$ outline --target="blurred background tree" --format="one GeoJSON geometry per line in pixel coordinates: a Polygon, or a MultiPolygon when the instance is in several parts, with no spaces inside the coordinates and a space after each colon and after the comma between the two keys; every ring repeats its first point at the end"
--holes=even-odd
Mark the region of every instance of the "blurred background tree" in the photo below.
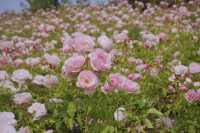
{"type": "Polygon", "coordinates": [[[29,5],[30,9],[33,11],[35,11],[39,9],[45,9],[53,7],[57,7],[56,8],[61,4],[59,3],[65,3],[69,0],[26,0],[29,5]]]}

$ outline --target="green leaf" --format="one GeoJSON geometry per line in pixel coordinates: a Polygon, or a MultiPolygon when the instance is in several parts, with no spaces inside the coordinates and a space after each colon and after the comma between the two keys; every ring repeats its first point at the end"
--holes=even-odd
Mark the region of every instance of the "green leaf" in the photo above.
{"type": "Polygon", "coordinates": [[[148,129],[149,128],[153,128],[153,124],[152,123],[149,119],[145,119],[144,122],[148,129]]]}
{"type": "Polygon", "coordinates": [[[161,112],[154,108],[150,108],[147,112],[147,114],[154,114],[160,116],[164,115],[161,113],[163,112],[161,112]]]}
{"type": "Polygon", "coordinates": [[[76,111],[76,106],[74,102],[69,102],[67,109],[67,114],[72,118],[73,118],[76,111]]]}
{"type": "Polygon", "coordinates": [[[114,133],[115,129],[113,126],[106,126],[104,130],[100,132],[103,133],[114,133]]]}

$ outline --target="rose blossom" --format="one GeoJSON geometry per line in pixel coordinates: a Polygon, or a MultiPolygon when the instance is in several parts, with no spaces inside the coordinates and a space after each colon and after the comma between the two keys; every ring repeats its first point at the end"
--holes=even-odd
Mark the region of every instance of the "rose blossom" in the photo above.
{"type": "Polygon", "coordinates": [[[176,65],[178,66],[174,66],[174,73],[177,75],[185,75],[183,74],[187,73],[188,69],[186,66],[182,65],[176,65]]]}
{"type": "Polygon", "coordinates": [[[198,90],[190,90],[185,94],[185,98],[189,103],[198,102],[200,101],[200,89],[198,90]]]}
{"type": "Polygon", "coordinates": [[[72,74],[77,73],[81,70],[86,60],[84,56],[78,55],[74,55],[76,56],[73,56],[69,58],[65,61],[64,66],[62,68],[62,73],[65,75],[63,76],[68,76],[72,74]]]}
{"type": "Polygon", "coordinates": [[[99,80],[97,76],[96,76],[94,72],[88,70],[84,70],[80,72],[78,76],[78,79],[76,83],[77,87],[83,88],[86,94],[90,94],[94,92],[99,82],[99,80]]]}
{"type": "Polygon", "coordinates": [[[29,113],[34,115],[34,120],[38,120],[39,119],[43,116],[46,115],[47,111],[44,104],[43,104],[36,102],[37,103],[33,103],[27,110],[29,113]]]}
{"type": "Polygon", "coordinates": [[[112,62],[112,58],[111,54],[110,54],[106,52],[102,49],[96,49],[96,50],[89,54],[90,61],[91,67],[92,65],[93,70],[98,71],[103,71],[110,70],[111,68],[112,62]]]}
{"type": "Polygon", "coordinates": [[[13,100],[15,103],[16,104],[20,105],[23,104],[29,103],[32,99],[32,95],[30,93],[24,92],[23,93],[19,93],[15,94],[13,100]]]}
{"type": "Polygon", "coordinates": [[[18,122],[15,120],[15,115],[11,112],[0,112],[0,125],[14,125],[18,122]]]}
{"type": "Polygon", "coordinates": [[[111,39],[105,35],[100,35],[102,36],[98,37],[97,41],[102,48],[108,51],[110,51],[112,48],[113,43],[112,39],[111,39]]]}
{"type": "Polygon", "coordinates": [[[193,74],[196,73],[200,73],[200,64],[194,62],[190,64],[189,67],[189,72],[193,74]]]}
{"type": "Polygon", "coordinates": [[[80,33],[78,33],[74,35],[73,41],[72,45],[75,51],[79,53],[83,53],[92,51],[94,47],[95,43],[94,44],[94,39],[90,36],[80,33]]]}
{"type": "Polygon", "coordinates": [[[19,69],[15,71],[14,71],[11,78],[12,80],[20,84],[24,84],[27,80],[31,80],[32,79],[32,75],[29,73],[30,72],[24,69],[19,69]]]}
{"type": "Polygon", "coordinates": [[[50,65],[54,67],[58,66],[60,62],[59,56],[58,58],[56,55],[52,55],[46,54],[44,56],[45,61],[50,65]]]}

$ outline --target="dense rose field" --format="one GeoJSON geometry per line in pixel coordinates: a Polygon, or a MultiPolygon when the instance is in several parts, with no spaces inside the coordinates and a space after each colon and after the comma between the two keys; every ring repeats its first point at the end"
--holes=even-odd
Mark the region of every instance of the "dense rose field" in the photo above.
{"type": "Polygon", "coordinates": [[[20,14],[10,13],[0,13],[0,20],[0,133],[82,133],[164,133],[168,132],[173,133],[196,133],[200,132],[200,7],[200,1],[194,0],[185,5],[175,5],[169,8],[164,2],[158,6],[148,5],[148,7],[143,13],[139,10],[141,3],[133,10],[126,0],[115,5],[113,3],[103,7],[99,6],[90,6],[86,7],[78,6],[62,6],[58,9],[39,10],[34,13],[26,11],[20,14]]]}

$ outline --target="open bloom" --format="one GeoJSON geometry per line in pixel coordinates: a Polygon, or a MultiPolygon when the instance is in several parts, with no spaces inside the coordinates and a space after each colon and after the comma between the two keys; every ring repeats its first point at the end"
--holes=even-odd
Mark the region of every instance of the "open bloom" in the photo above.
{"type": "Polygon", "coordinates": [[[50,88],[58,84],[59,80],[58,80],[57,76],[53,75],[48,75],[44,76],[40,75],[36,75],[38,76],[35,76],[34,80],[31,82],[37,85],[42,85],[48,88],[50,88]]]}
{"type": "Polygon", "coordinates": [[[98,40],[99,45],[104,49],[108,51],[110,51],[112,48],[113,42],[114,41],[105,35],[101,35],[103,36],[98,37],[97,42],[98,40]]]}
{"type": "Polygon", "coordinates": [[[83,72],[82,70],[78,76],[78,79],[76,83],[77,87],[83,88],[86,94],[89,94],[94,92],[99,82],[98,78],[95,74],[94,72],[88,70],[84,70],[83,72]]]}
{"type": "Polygon", "coordinates": [[[92,51],[94,47],[95,43],[94,44],[94,39],[90,36],[80,33],[81,34],[76,33],[78,34],[74,34],[76,35],[74,36],[72,45],[75,51],[79,53],[83,53],[92,51]]]}
{"type": "Polygon", "coordinates": [[[71,52],[73,49],[72,45],[73,41],[73,40],[68,34],[66,35],[65,36],[61,38],[61,41],[63,45],[63,49],[62,47],[63,52],[68,53],[66,52],[71,52]]]}
{"type": "Polygon", "coordinates": [[[33,103],[28,109],[28,111],[29,113],[34,115],[34,120],[38,120],[39,119],[43,116],[46,115],[47,111],[44,104],[43,104],[36,102],[37,103],[33,103]]]}
{"type": "Polygon", "coordinates": [[[112,62],[112,58],[111,54],[110,54],[106,52],[102,49],[96,49],[96,50],[89,54],[90,62],[90,63],[92,67],[95,71],[103,71],[110,70],[111,68],[112,62]]]}
{"type": "Polygon", "coordinates": [[[20,69],[15,71],[14,71],[11,78],[12,80],[20,84],[24,84],[27,80],[31,80],[32,79],[32,75],[29,73],[30,72],[24,69],[20,69]]]}
{"type": "Polygon", "coordinates": [[[15,115],[11,112],[0,112],[0,125],[14,125],[18,122],[15,120],[15,115]]]}
{"type": "Polygon", "coordinates": [[[73,56],[69,58],[65,61],[64,66],[62,68],[62,72],[64,76],[68,76],[74,74],[74,73],[78,73],[82,68],[84,64],[86,59],[85,58],[85,57],[80,55],[77,55],[73,56]]]}
{"type": "Polygon", "coordinates": [[[20,104],[18,105],[29,103],[32,99],[32,95],[31,94],[27,92],[22,92],[24,93],[19,93],[15,94],[13,100],[15,103],[16,104],[20,104]]]}
{"type": "Polygon", "coordinates": [[[14,126],[10,125],[0,125],[1,133],[17,133],[17,132],[14,126]]]}
{"type": "Polygon", "coordinates": [[[58,56],[54,55],[45,54],[44,57],[45,61],[50,65],[54,67],[58,66],[60,62],[60,60],[58,56]]]}
{"type": "Polygon", "coordinates": [[[187,73],[188,69],[186,66],[182,65],[178,65],[174,67],[174,73],[177,75],[183,75],[187,73]]]}
{"type": "Polygon", "coordinates": [[[200,102],[200,89],[196,90],[189,90],[185,95],[185,99],[190,103],[196,102],[200,102]]]}
{"type": "Polygon", "coordinates": [[[27,58],[26,61],[25,61],[28,66],[32,67],[38,65],[40,62],[40,57],[35,57],[37,58],[27,58]]]}
{"type": "Polygon", "coordinates": [[[53,75],[46,75],[44,79],[44,81],[43,85],[48,88],[50,88],[58,84],[59,80],[58,80],[57,76],[53,75]]]}
{"type": "Polygon", "coordinates": [[[189,67],[189,72],[193,74],[196,73],[200,73],[200,64],[194,62],[190,64],[189,67]]]}
{"type": "Polygon", "coordinates": [[[130,93],[139,92],[140,86],[138,83],[131,80],[127,78],[119,73],[113,73],[115,74],[110,74],[109,77],[109,82],[108,82],[110,86],[110,91],[112,87],[113,88],[116,90],[126,91],[126,92],[130,93]]]}

